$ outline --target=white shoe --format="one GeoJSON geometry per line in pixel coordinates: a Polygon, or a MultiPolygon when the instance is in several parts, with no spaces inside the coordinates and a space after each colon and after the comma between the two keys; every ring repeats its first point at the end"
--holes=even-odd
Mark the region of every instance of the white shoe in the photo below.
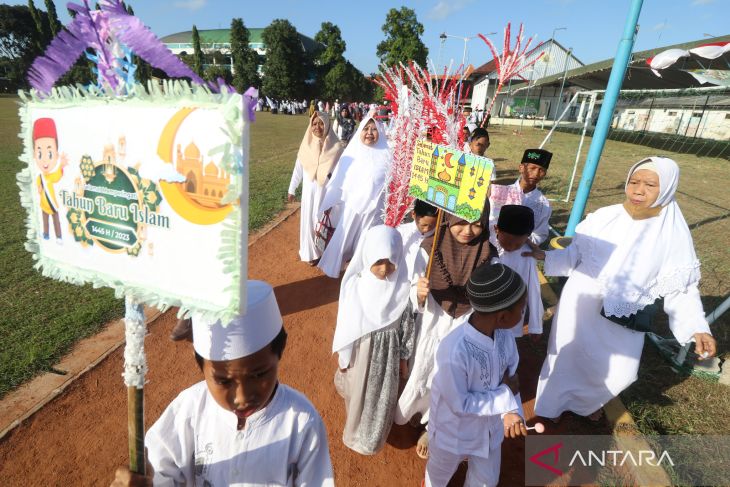
{"type": "Polygon", "coordinates": [[[63,245],[63,240],[60,238],[56,238],[56,244],[61,245],[63,245]]]}

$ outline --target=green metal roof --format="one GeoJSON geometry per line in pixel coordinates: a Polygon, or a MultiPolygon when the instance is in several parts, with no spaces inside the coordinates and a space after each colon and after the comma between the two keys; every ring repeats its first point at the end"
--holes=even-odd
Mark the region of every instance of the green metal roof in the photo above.
{"type": "MultiPolygon", "coordinates": [[[[213,44],[230,43],[230,29],[210,29],[206,30],[198,30],[202,44],[213,44]]],[[[167,35],[161,39],[163,43],[170,44],[192,44],[192,31],[185,31],[167,35]]],[[[264,30],[263,28],[249,28],[249,43],[263,43],[262,35],[264,30]]],[[[298,33],[305,51],[312,52],[319,45],[316,41],[300,33],[298,33]]]]}

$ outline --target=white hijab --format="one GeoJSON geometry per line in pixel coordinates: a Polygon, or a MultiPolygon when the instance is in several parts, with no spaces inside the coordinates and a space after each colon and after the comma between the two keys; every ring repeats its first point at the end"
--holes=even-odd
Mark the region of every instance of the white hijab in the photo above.
{"type": "Polygon", "coordinates": [[[394,228],[383,225],[379,225],[369,229],[364,236],[342,280],[337,321],[332,350],[339,353],[340,368],[345,368],[349,365],[353,342],[373,332],[393,324],[402,314],[408,302],[410,286],[407,267],[403,257],[403,243],[400,233],[394,228]],[[395,271],[384,279],[378,279],[370,270],[371,266],[381,259],[387,259],[396,266],[395,271]]]}
{"type": "Polygon", "coordinates": [[[357,213],[365,213],[374,209],[379,200],[385,184],[385,177],[392,160],[392,155],[388,145],[385,130],[382,123],[374,119],[372,115],[368,115],[361,123],[341,156],[330,181],[327,187],[327,191],[320,207],[320,216],[326,210],[344,201],[349,209],[357,213]],[[370,120],[373,120],[378,132],[378,139],[375,145],[370,146],[363,143],[360,138],[362,131],[370,120]]]}
{"type": "MultiPolygon", "coordinates": [[[[634,172],[640,169],[652,170],[658,174],[660,183],[660,194],[652,207],[662,207],[659,215],[641,221],[640,230],[626,235],[620,245],[612,251],[598,277],[604,296],[603,304],[606,315],[625,316],[633,314],[662,297],[677,292],[683,292],[700,281],[700,264],[695,252],[692,237],[689,229],[675,198],[679,177],[679,169],[675,161],[662,157],[650,157],[635,164],[629,171],[626,184],[634,172]]],[[[589,258],[596,250],[590,247],[590,238],[582,241],[578,238],[582,258],[589,258]]],[[[625,209],[617,212],[617,217],[626,218],[625,209]]],[[[611,221],[602,221],[601,225],[610,226],[611,221]]]]}

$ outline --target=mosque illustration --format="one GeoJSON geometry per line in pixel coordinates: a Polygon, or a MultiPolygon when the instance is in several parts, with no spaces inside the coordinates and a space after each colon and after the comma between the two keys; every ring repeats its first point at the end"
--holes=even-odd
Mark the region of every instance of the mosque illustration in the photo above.
{"type": "Polygon", "coordinates": [[[492,160],[427,141],[419,141],[415,152],[412,171],[411,186],[409,190],[410,195],[432,204],[469,221],[476,221],[481,215],[486,197],[493,166],[492,160]]]}
{"type": "Polygon", "coordinates": [[[429,185],[427,193],[427,198],[435,204],[454,211],[459,194],[465,167],[465,158],[463,152],[459,158],[455,168],[456,170],[454,175],[454,165],[450,159],[456,154],[449,152],[440,151],[437,145],[432,153],[429,175],[429,185]],[[437,173],[437,169],[441,164],[442,170],[437,173]]]}
{"type": "Polygon", "coordinates": [[[212,161],[205,164],[199,148],[192,140],[183,151],[179,143],[176,149],[175,170],[187,178],[185,182],[179,183],[190,198],[200,205],[212,208],[222,208],[221,199],[226,194],[230,179],[230,174],[227,174],[212,161]]]}

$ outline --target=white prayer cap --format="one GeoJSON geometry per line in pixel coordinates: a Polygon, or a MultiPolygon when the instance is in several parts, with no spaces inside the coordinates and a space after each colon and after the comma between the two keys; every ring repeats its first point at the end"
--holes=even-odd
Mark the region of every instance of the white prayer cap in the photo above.
{"type": "Polygon", "coordinates": [[[247,285],[247,311],[245,315],[239,316],[225,326],[219,320],[213,324],[197,319],[193,316],[193,343],[195,351],[206,360],[224,361],[237,359],[254,354],[270,344],[282,329],[283,321],[272,287],[266,282],[254,280],[248,280],[247,285]]]}

